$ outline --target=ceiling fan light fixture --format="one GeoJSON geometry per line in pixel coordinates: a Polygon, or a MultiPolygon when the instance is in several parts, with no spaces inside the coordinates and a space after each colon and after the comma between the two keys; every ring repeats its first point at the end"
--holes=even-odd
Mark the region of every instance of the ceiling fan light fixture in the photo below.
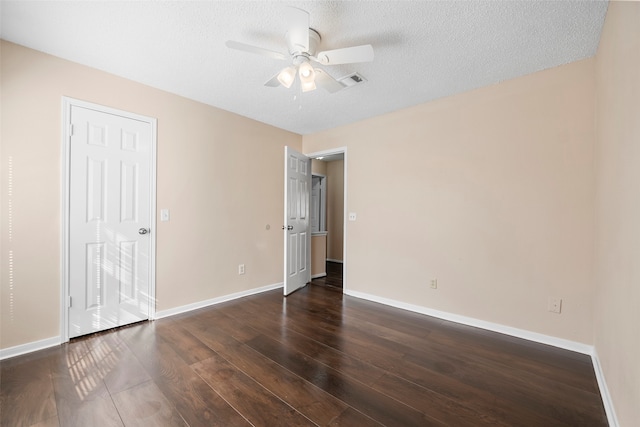
{"type": "Polygon", "coordinates": [[[300,78],[303,83],[314,82],[315,78],[315,72],[313,68],[309,62],[302,62],[299,66],[299,74],[300,78]]]}
{"type": "Polygon", "coordinates": [[[316,89],[316,85],[314,81],[312,80],[308,81],[301,81],[301,86],[302,92],[306,92],[311,91],[316,89]]]}
{"type": "Polygon", "coordinates": [[[296,70],[294,67],[290,66],[285,68],[278,74],[277,78],[280,83],[286,88],[290,88],[293,83],[295,79],[296,74],[296,70]]]}

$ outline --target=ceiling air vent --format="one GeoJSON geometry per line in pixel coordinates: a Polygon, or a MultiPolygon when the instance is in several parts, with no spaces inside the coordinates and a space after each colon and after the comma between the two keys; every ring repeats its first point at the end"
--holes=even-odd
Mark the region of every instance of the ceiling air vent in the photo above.
{"type": "Polygon", "coordinates": [[[366,82],[368,81],[363,77],[363,76],[356,72],[356,73],[351,74],[342,78],[341,78],[337,80],[347,88],[362,84],[366,82]]]}

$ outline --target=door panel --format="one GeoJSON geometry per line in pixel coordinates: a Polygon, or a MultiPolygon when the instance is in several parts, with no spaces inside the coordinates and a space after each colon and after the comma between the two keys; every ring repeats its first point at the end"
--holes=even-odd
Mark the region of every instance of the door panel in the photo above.
{"type": "Polygon", "coordinates": [[[310,195],[309,191],[311,186],[310,159],[290,148],[285,146],[285,205],[284,209],[285,215],[285,239],[284,294],[287,295],[303,286],[310,281],[310,240],[309,203],[310,195]]]}
{"type": "Polygon", "coordinates": [[[104,300],[104,273],[103,268],[105,264],[104,256],[105,250],[105,245],[102,241],[95,243],[86,243],[86,280],[84,284],[85,288],[85,309],[96,309],[102,307],[104,300]]]}
{"type": "Polygon", "coordinates": [[[150,298],[150,269],[151,243],[149,234],[138,234],[141,228],[148,229],[151,223],[151,196],[152,128],[150,123],[75,105],[71,107],[70,168],[69,211],[69,287],[70,305],[68,313],[69,338],[148,319],[152,302],[150,298]]]}
{"type": "Polygon", "coordinates": [[[299,263],[298,267],[298,271],[304,272],[307,271],[308,266],[307,263],[307,254],[308,240],[308,236],[307,232],[300,232],[299,235],[300,255],[298,258],[299,263]]]}
{"type": "Polygon", "coordinates": [[[134,274],[138,259],[137,241],[120,241],[119,260],[119,275],[118,273],[119,287],[120,303],[137,299],[136,298],[136,276],[134,274]]]}
{"type": "Polygon", "coordinates": [[[120,222],[136,222],[138,217],[137,206],[139,184],[138,179],[138,164],[127,162],[121,162],[121,175],[120,180],[121,184],[120,217],[120,222]]]}

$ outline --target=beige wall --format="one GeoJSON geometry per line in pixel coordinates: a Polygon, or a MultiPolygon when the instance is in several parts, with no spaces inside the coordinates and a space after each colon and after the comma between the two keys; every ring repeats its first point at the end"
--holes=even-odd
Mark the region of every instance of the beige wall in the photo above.
{"type": "Polygon", "coordinates": [[[258,287],[282,282],[283,244],[281,230],[283,199],[283,146],[288,145],[301,150],[301,137],[236,115],[130,81],[2,41],[1,51],[2,225],[1,336],[0,349],[59,335],[61,171],[61,101],[63,95],[158,118],[157,193],[158,208],[171,208],[171,222],[157,222],[157,310],[164,310],[258,287]],[[237,276],[237,265],[246,263],[246,276],[237,276]]]}
{"type": "Polygon", "coordinates": [[[326,267],[327,239],[327,235],[323,233],[324,234],[312,235],[311,242],[311,278],[318,277],[321,275],[326,275],[326,267]]]}
{"type": "Polygon", "coordinates": [[[595,345],[620,424],[625,427],[637,425],[640,418],[640,277],[640,131],[640,3],[628,3],[610,2],[597,56],[597,111],[596,184],[596,278],[595,345]]]}
{"type": "Polygon", "coordinates": [[[325,175],[326,177],[327,169],[327,162],[320,160],[312,159],[312,174],[316,174],[325,175]]]}
{"type": "Polygon", "coordinates": [[[357,212],[357,221],[348,223],[347,283],[348,289],[588,344],[593,342],[593,226],[594,61],[589,59],[349,125],[303,137],[303,152],[314,152],[348,146],[348,212],[357,212]],[[548,296],[563,298],[563,311],[560,316],[547,311],[548,296]],[[438,290],[429,288],[430,278],[438,278],[438,290]]]}
{"type": "Polygon", "coordinates": [[[339,261],[343,261],[343,247],[344,241],[343,237],[344,221],[344,160],[337,160],[326,163],[327,174],[327,229],[328,233],[327,240],[327,258],[332,260],[339,261]]]}

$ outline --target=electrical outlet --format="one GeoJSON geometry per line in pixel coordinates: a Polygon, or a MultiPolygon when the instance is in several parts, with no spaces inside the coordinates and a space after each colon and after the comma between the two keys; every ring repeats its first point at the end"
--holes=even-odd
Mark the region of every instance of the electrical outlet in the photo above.
{"type": "Polygon", "coordinates": [[[240,275],[244,275],[245,273],[245,266],[244,264],[240,264],[238,267],[238,274],[240,275]]]}
{"type": "Polygon", "coordinates": [[[431,279],[430,283],[430,287],[433,289],[437,289],[437,279],[431,279]]]}
{"type": "Polygon", "coordinates": [[[560,314],[561,312],[562,300],[561,298],[556,298],[550,297],[548,300],[548,311],[554,313],[560,314]]]}

